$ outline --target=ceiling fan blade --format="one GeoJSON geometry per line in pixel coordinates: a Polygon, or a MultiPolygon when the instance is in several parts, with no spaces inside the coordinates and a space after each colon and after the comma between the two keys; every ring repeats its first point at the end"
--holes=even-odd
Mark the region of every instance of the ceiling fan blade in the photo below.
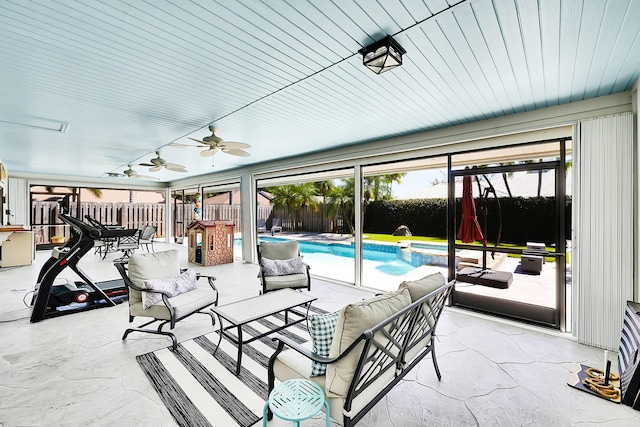
{"type": "Polygon", "coordinates": [[[178,147],[200,147],[200,145],[191,144],[175,143],[170,143],[169,146],[178,147]]]}
{"type": "Polygon", "coordinates": [[[210,145],[208,143],[204,142],[204,141],[189,137],[189,139],[190,139],[200,144],[206,145],[210,145]]]}
{"type": "Polygon", "coordinates": [[[222,151],[225,153],[242,157],[249,157],[250,155],[250,153],[240,149],[227,149],[223,148],[222,151]]]}
{"type": "Polygon", "coordinates": [[[211,149],[206,149],[200,152],[203,157],[210,157],[214,155],[218,150],[217,148],[209,148],[211,149]]]}
{"type": "Polygon", "coordinates": [[[186,173],[187,171],[185,167],[180,165],[171,164],[167,164],[166,163],[165,168],[172,171],[186,173]]]}
{"type": "MultiPolygon", "coordinates": [[[[150,165],[152,166],[154,166],[149,169],[150,172],[156,172],[161,170],[162,168],[163,167],[159,165],[157,166],[150,165]]],[[[148,165],[143,165],[146,166],[148,165]]]]}
{"type": "Polygon", "coordinates": [[[150,167],[154,167],[157,166],[151,163],[141,163],[138,165],[150,167]]]}
{"type": "Polygon", "coordinates": [[[248,144],[240,142],[234,142],[226,141],[222,143],[221,142],[221,146],[231,149],[244,149],[252,147],[248,144]]]}

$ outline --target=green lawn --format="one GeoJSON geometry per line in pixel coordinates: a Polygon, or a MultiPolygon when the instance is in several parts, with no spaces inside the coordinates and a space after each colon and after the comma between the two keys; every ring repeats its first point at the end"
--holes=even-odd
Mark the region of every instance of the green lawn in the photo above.
{"type": "MultiPolygon", "coordinates": [[[[385,234],[364,233],[365,240],[372,241],[378,241],[394,243],[401,241],[411,240],[416,241],[422,241],[434,243],[446,244],[449,242],[445,239],[432,237],[416,236],[396,236],[385,234]]],[[[500,243],[500,246],[518,249],[521,250],[525,250],[526,246],[504,243],[500,243]]],[[[508,254],[509,257],[516,258],[520,258],[520,254],[508,254]]],[[[551,257],[547,257],[547,262],[555,262],[555,258],[551,257]]],[[[482,246],[478,245],[478,249],[481,250],[482,246]]],[[[490,250],[491,246],[489,244],[488,249],[490,250]]]]}

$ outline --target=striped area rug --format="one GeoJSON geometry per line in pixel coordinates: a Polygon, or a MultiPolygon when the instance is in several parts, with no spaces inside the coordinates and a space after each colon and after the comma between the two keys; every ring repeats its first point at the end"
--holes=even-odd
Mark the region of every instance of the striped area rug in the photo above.
{"type": "MultiPolygon", "coordinates": [[[[275,348],[275,344],[268,336],[243,346],[243,355],[240,376],[235,375],[237,352],[237,347],[226,338],[222,339],[220,348],[216,351],[219,336],[217,331],[180,343],[176,351],[165,348],[138,356],[137,360],[175,420],[181,426],[252,426],[262,418],[264,404],[268,397],[267,372],[268,361],[275,348]]],[[[256,321],[243,327],[243,334],[255,336],[285,322],[283,315],[279,314],[256,321]]],[[[278,332],[300,343],[310,340],[305,321],[278,332]]],[[[311,307],[310,312],[325,313],[320,309],[311,307]]]]}

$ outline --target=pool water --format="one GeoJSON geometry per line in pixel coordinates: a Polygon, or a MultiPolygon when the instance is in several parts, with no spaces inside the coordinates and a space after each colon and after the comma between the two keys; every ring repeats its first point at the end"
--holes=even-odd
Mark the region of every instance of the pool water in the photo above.
{"type": "MultiPolygon", "coordinates": [[[[354,244],[328,243],[300,241],[300,252],[306,263],[310,265],[313,273],[323,276],[332,276],[339,273],[342,278],[346,274],[353,278],[355,258],[354,244]]],[[[410,263],[398,257],[398,246],[389,245],[365,244],[363,252],[363,268],[365,272],[373,270],[391,276],[402,276],[416,268],[410,263]]],[[[288,239],[259,236],[258,242],[263,241],[282,242],[288,239]]],[[[241,239],[235,239],[234,243],[236,254],[241,252],[241,239]]]]}

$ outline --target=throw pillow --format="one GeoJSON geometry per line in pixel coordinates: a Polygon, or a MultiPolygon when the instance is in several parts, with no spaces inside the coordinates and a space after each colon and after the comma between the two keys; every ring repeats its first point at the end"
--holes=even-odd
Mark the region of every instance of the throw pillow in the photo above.
{"type": "Polygon", "coordinates": [[[398,289],[401,290],[405,288],[409,291],[411,297],[411,301],[414,302],[442,286],[447,282],[441,272],[437,272],[415,281],[406,281],[401,283],[398,289]]]}
{"type": "MultiPolygon", "coordinates": [[[[339,317],[340,311],[318,315],[312,315],[310,318],[310,332],[313,344],[313,352],[321,356],[328,357],[335,332],[336,325],[339,317]]],[[[312,367],[311,376],[320,376],[325,374],[327,368],[326,364],[314,361],[312,361],[312,367]]]]}
{"type": "MultiPolygon", "coordinates": [[[[187,270],[178,276],[144,280],[142,287],[145,289],[165,292],[171,297],[179,295],[183,293],[197,288],[197,278],[195,270],[187,270]]],[[[142,291],[142,299],[143,307],[145,310],[162,300],[162,294],[153,292],[146,292],[142,291]]]]}
{"type": "Polygon", "coordinates": [[[302,274],[306,273],[306,267],[303,261],[302,255],[294,258],[285,260],[272,260],[263,257],[261,260],[263,268],[263,272],[264,276],[278,276],[294,274],[302,274]]]}

